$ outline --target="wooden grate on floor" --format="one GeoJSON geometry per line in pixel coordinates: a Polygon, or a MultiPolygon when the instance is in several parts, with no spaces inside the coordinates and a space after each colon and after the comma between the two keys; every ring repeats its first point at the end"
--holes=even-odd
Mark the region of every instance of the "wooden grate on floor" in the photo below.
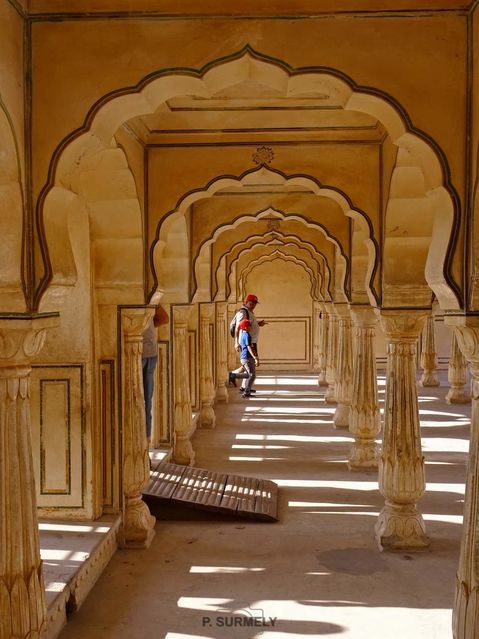
{"type": "Polygon", "coordinates": [[[175,503],[195,508],[267,521],[277,521],[277,508],[278,486],[272,481],[243,476],[217,473],[203,469],[180,465],[167,462],[159,462],[152,470],[150,482],[142,493],[147,500],[167,500],[171,503],[175,503]]]}

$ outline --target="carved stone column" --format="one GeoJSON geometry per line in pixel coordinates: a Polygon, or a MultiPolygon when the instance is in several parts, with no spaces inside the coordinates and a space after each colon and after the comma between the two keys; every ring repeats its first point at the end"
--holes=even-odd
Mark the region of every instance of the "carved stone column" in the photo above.
{"type": "Polygon", "coordinates": [[[228,303],[227,306],[228,310],[227,317],[227,361],[228,371],[233,370],[239,367],[239,356],[237,352],[234,347],[234,339],[229,333],[229,325],[231,321],[240,307],[242,303],[234,304],[228,303]]]}
{"type": "Polygon", "coordinates": [[[332,303],[325,306],[328,317],[328,333],[326,373],[326,379],[328,386],[326,390],[324,399],[326,403],[337,403],[335,391],[336,391],[336,372],[337,330],[338,324],[332,303]]]}
{"type": "Polygon", "coordinates": [[[216,304],[216,388],[216,401],[227,403],[229,399],[228,389],[226,385],[228,376],[227,355],[227,340],[229,336],[228,332],[227,311],[227,303],[221,302],[216,304]]]}
{"type": "Polygon", "coordinates": [[[143,332],[154,312],[154,309],[132,308],[122,310],[123,348],[123,438],[122,481],[123,503],[123,519],[119,534],[120,546],[125,547],[148,548],[155,533],[154,529],[155,521],[142,497],[142,490],[149,481],[149,460],[146,433],[145,412],[142,371],[143,332]]]}
{"type": "Polygon", "coordinates": [[[441,385],[436,374],[437,361],[435,343],[434,320],[434,314],[427,315],[426,323],[424,328],[420,361],[421,367],[423,371],[419,384],[424,387],[435,387],[441,385]]]}
{"type": "Polygon", "coordinates": [[[212,360],[212,342],[210,332],[210,326],[214,316],[214,304],[200,304],[200,405],[200,425],[205,428],[215,428],[216,417],[213,406],[215,395],[215,389],[213,377],[212,360]]]}
{"type": "Polygon", "coordinates": [[[456,580],[456,589],[453,613],[453,633],[454,639],[475,639],[479,634],[479,565],[478,561],[479,551],[479,318],[447,318],[446,323],[456,325],[456,335],[460,348],[471,365],[472,383],[472,396],[471,429],[465,496],[463,530],[459,564],[456,580]]]}
{"type": "Polygon", "coordinates": [[[328,383],[326,379],[327,356],[328,340],[328,325],[329,321],[325,306],[321,305],[320,309],[321,313],[319,320],[318,318],[320,336],[319,334],[318,355],[318,385],[321,387],[327,387],[328,383]]]}
{"type": "Polygon", "coordinates": [[[349,429],[355,439],[348,462],[349,469],[378,468],[379,446],[375,440],[381,429],[379,406],[378,402],[376,361],[374,344],[375,330],[377,319],[375,312],[371,307],[352,307],[351,312],[354,324],[355,342],[355,352],[353,362],[352,398],[350,414],[349,429]]]}
{"type": "Polygon", "coordinates": [[[41,350],[45,341],[47,329],[58,325],[58,316],[25,316],[0,320],[0,638],[32,638],[41,636],[45,628],[47,616],[38,529],[36,497],[31,441],[30,406],[30,362],[41,350]]]}
{"type": "Polygon", "coordinates": [[[312,317],[313,334],[312,337],[312,367],[315,372],[319,371],[319,347],[321,327],[319,303],[315,301],[313,304],[312,317]]]}
{"type": "Polygon", "coordinates": [[[179,306],[174,308],[173,315],[174,337],[173,349],[174,357],[174,426],[173,459],[175,463],[189,465],[194,464],[195,454],[190,439],[192,427],[192,411],[190,394],[188,349],[187,338],[188,320],[191,310],[191,306],[179,306]]]}
{"type": "Polygon", "coordinates": [[[417,342],[426,314],[422,311],[382,311],[381,316],[381,323],[388,342],[383,446],[379,464],[379,487],[386,501],[376,524],[376,538],[381,549],[415,551],[424,550],[429,544],[422,515],[417,511],[417,503],[425,490],[425,470],[420,437],[416,377],[416,352],[417,342]]]}
{"type": "Polygon", "coordinates": [[[445,397],[447,404],[462,404],[471,402],[471,396],[469,392],[465,387],[467,376],[467,369],[466,360],[458,344],[455,332],[453,330],[451,338],[451,348],[448,369],[448,379],[450,388],[445,397]]]}
{"type": "Polygon", "coordinates": [[[337,406],[333,420],[336,428],[347,428],[349,425],[349,419],[352,395],[353,368],[352,357],[352,323],[349,309],[346,304],[337,305],[335,309],[338,315],[338,347],[336,377],[336,392],[337,406]]]}

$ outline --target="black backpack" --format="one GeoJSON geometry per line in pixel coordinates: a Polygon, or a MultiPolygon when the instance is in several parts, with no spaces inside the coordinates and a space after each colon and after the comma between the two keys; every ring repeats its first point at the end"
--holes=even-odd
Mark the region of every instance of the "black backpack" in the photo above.
{"type": "Polygon", "coordinates": [[[235,312],[235,314],[229,325],[229,330],[231,337],[235,337],[236,329],[236,320],[237,316],[240,311],[244,311],[246,313],[247,319],[250,319],[249,311],[246,307],[242,307],[242,308],[235,312]]]}

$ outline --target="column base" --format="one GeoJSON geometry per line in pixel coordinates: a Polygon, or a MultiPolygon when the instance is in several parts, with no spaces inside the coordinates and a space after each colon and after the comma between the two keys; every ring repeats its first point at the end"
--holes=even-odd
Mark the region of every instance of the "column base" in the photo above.
{"type": "Polygon", "coordinates": [[[218,387],[216,391],[216,397],[215,395],[216,402],[221,403],[228,403],[229,399],[229,395],[227,387],[224,385],[219,387],[218,387]]]}
{"type": "Polygon", "coordinates": [[[333,419],[334,424],[336,428],[349,428],[350,412],[350,405],[345,404],[341,403],[338,403],[333,419]]]}
{"type": "Polygon", "coordinates": [[[436,387],[440,386],[440,382],[437,378],[435,374],[432,372],[424,372],[420,379],[419,384],[421,387],[436,387]]]}
{"type": "Polygon", "coordinates": [[[318,377],[318,386],[322,387],[326,387],[328,386],[328,382],[326,380],[326,375],[325,371],[320,371],[318,377]]]}
{"type": "Polygon", "coordinates": [[[426,534],[424,521],[421,514],[417,510],[415,504],[408,504],[404,505],[387,503],[380,512],[375,528],[375,536],[380,550],[395,551],[419,552],[427,550],[430,544],[430,540],[426,534]]]}
{"type": "Polygon", "coordinates": [[[455,600],[453,610],[453,617],[452,621],[453,635],[455,639],[464,639],[476,637],[477,631],[477,604],[479,597],[479,591],[477,585],[470,590],[467,583],[460,580],[456,575],[456,585],[455,600]],[[471,611],[471,606],[475,609],[471,611]]]}
{"type": "Polygon", "coordinates": [[[199,422],[201,427],[211,429],[215,428],[216,416],[214,410],[210,404],[203,404],[200,410],[199,422]]]}
{"type": "Polygon", "coordinates": [[[457,388],[451,387],[445,397],[446,403],[451,404],[465,404],[471,402],[471,394],[462,387],[457,388]]]}
{"type": "Polygon", "coordinates": [[[195,453],[193,449],[192,445],[188,437],[182,437],[176,436],[174,445],[173,450],[172,458],[175,463],[182,465],[193,465],[195,460],[195,453]]]}
{"type": "Polygon", "coordinates": [[[348,461],[348,466],[349,470],[354,470],[377,469],[380,452],[380,446],[373,440],[357,440],[353,443],[348,461]]]}
{"type": "Polygon", "coordinates": [[[118,542],[120,547],[125,548],[148,548],[151,544],[153,538],[155,534],[154,526],[157,520],[151,514],[146,504],[139,495],[134,497],[126,497],[125,510],[122,524],[118,533],[118,542]]]}
{"type": "Polygon", "coordinates": [[[328,386],[325,393],[324,400],[326,403],[333,404],[337,404],[337,400],[335,396],[334,385],[328,384],[328,386]]]}

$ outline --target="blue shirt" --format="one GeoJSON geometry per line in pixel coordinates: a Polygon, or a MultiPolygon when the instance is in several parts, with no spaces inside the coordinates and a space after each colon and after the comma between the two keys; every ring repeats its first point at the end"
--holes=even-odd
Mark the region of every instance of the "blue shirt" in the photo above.
{"type": "Polygon", "coordinates": [[[240,330],[239,339],[239,344],[241,348],[240,353],[240,360],[250,359],[252,357],[248,349],[248,345],[252,344],[251,336],[248,332],[244,330],[240,330]]]}

